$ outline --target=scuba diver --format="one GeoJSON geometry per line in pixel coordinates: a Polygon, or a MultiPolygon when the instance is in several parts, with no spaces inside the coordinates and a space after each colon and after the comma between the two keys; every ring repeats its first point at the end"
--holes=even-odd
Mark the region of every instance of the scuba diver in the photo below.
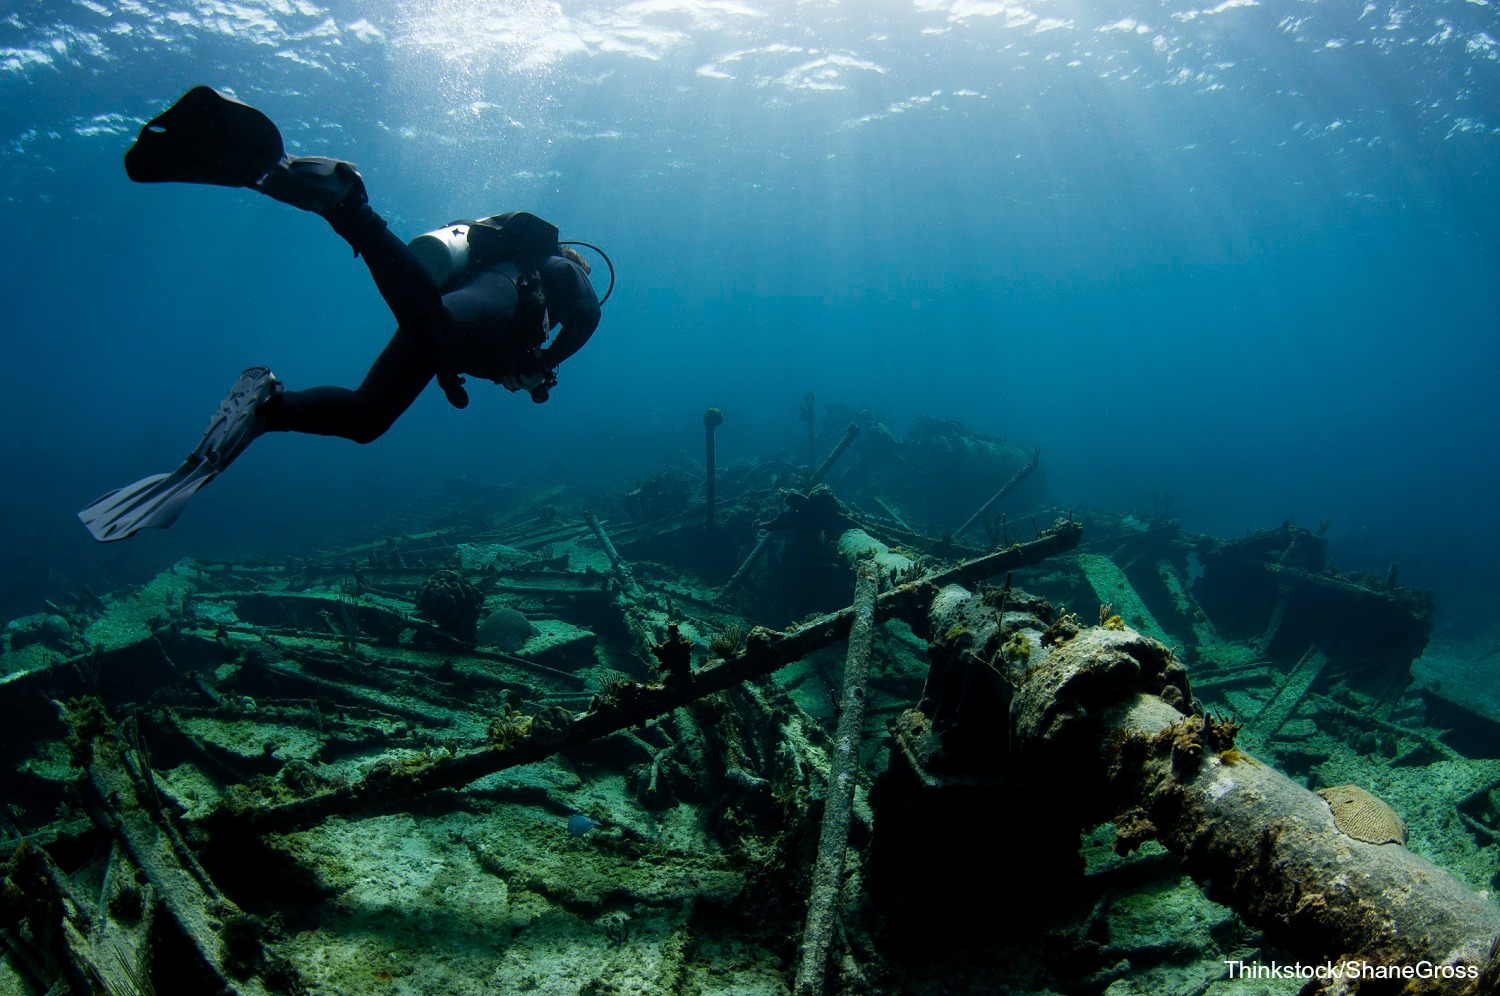
{"type": "Polygon", "coordinates": [[[78,514],[97,541],[119,541],[146,527],[169,527],[192,495],[225,469],[256,437],[266,432],[298,432],[342,437],[366,444],[382,435],[435,377],[454,408],[468,406],[464,374],[482,377],[543,403],[556,383],[555,368],[585,345],[598,325],[601,305],[581,256],[569,246],[582,245],[599,252],[611,271],[605,300],[613,290],[614,267],[600,249],[583,242],[560,243],[558,228],[530,213],[516,212],[451,224],[406,243],[390,231],[385,220],[370,207],[362,177],[352,164],[326,157],[288,157],[277,126],[261,111],[200,85],[146,125],[125,157],[126,173],[136,182],[184,182],[248,188],[323,217],[366,263],[377,288],[398,323],[396,331],[357,389],[327,386],[291,392],[264,365],[246,369],[212,418],[198,446],[174,472],[152,476],[103,496],[78,514]]]}

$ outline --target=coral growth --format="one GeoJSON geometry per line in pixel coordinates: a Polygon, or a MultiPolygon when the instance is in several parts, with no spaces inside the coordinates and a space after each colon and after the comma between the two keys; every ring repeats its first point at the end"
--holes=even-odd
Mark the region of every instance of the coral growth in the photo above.
{"type": "Polygon", "coordinates": [[[710,641],[709,650],[711,658],[727,659],[737,653],[740,648],[743,637],[742,630],[738,624],[731,624],[724,630],[710,641]]]}
{"type": "Polygon", "coordinates": [[[1062,613],[1047,629],[1042,635],[1041,640],[1043,646],[1060,646],[1077,636],[1081,631],[1075,613],[1062,613]]]}
{"type": "Polygon", "coordinates": [[[1031,645],[1024,632],[1018,630],[1012,634],[1001,647],[1000,652],[1003,659],[1008,662],[1024,663],[1029,661],[1031,656],[1031,645]]]}
{"type": "Polygon", "coordinates": [[[1388,804],[1356,785],[1347,784],[1321,790],[1316,793],[1327,801],[1338,829],[1353,838],[1375,844],[1394,843],[1405,845],[1407,838],[1405,824],[1388,804]]]}
{"type": "Polygon", "coordinates": [[[1125,855],[1131,853],[1149,840],[1155,839],[1158,833],[1158,829],[1143,808],[1135,807],[1116,816],[1114,822],[1116,833],[1113,848],[1116,854],[1125,855]]]}
{"type": "Polygon", "coordinates": [[[664,685],[689,681],[691,677],[691,668],[692,642],[682,634],[676,624],[668,625],[666,640],[652,647],[652,654],[656,658],[658,671],[662,674],[664,685]]]}
{"type": "Polygon", "coordinates": [[[1230,714],[1216,715],[1209,711],[1204,717],[1204,734],[1207,745],[1215,751],[1221,753],[1231,751],[1235,746],[1235,737],[1243,726],[1230,714]]]}
{"type": "Polygon", "coordinates": [[[501,749],[509,748],[527,739],[531,733],[532,719],[511,706],[507,705],[503,714],[492,718],[489,725],[487,738],[490,744],[501,749]]]}
{"type": "Polygon", "coordinates": [[[1184,719],[1165,728],[1153,738],[1153,745],[1159,748],[1165,746],[1170,750],[1173,772],[1181,779],[1190,778],[1200,765],[1204,752],[1203,736],[1204,724],[1199,716],[1189,716],[1184,719]]]}
{"type": "Polygon", "coordinates": [[[480,611],[484,598],[477,588],[456,571],[444,569],[438,571],[425,580],[418,590],[415,604],[419,612],[434,623],[442,631],[470,644],[475,644],[480,611]]]}

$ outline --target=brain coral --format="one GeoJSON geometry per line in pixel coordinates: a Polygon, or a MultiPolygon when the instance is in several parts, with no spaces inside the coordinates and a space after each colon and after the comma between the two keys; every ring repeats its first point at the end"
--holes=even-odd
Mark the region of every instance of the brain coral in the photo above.
{"type": "Polygon", "coordinates": [[[1353,783],[1320,790],[1316,793],[1328,802],[1338,829],[1353,838],[1375,844],[1392,843],[1405,844],[1407,839],[1405,824],[1390,806],[1353,783]]]}

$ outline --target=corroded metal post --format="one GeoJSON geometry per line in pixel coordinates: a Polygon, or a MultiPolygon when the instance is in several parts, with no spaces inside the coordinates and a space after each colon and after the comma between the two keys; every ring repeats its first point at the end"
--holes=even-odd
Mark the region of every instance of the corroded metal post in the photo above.
{"type": "MultiPolygon", "coordinates": [[[[850,423],[844,435],[822,464],[807,482],[806,491],[811,492],[823,479],[861,431],[856,423],[850,423]]],[[[719,597],[725,595],[740,583],[744,576],[760,557],[771,538],[771,532],[763,529],[756,544],[739,567],[718,593],[719,597]]]]}
{"type": "Polygon", "coordinates": [[[716,408],[709,408],[703,415],[705,430],[706,460],[706,479],[705,494],[706,498],[705,519],[705,528],[711,531],[715,525],[716,479],[716,466],[715,431],[724,421],[722,413],[716,408]]]}
{"type": "Polygon", "coordinates": [[[861,431],[856,423],[851,422],[839,442],[809,480],[807,486],[808,491],[819,485],[861,431]]]}
{"type": "Polygon", "coordinates": [[[1040,457],[1040,448],[1033,452],[1031,460],[1015,473],[1011,479],[960,527],[952,535],[955,540],[961,537],[982,519],[1038,466],[1040,457]]]}

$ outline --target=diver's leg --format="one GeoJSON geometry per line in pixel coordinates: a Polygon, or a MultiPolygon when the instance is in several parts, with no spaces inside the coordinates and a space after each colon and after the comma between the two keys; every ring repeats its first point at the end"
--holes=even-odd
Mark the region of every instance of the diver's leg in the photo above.
{"type": "Polygon", "coordinates": [[[435,351],[424,342],[399,327],[395,334],[372,366],[359,388],[321,387],[298,391],[285,391],[264,407],[265,429],[269,431],[288,431],[346,438],[359,443],[368,443],[382,435],[412,404],[435,374],[435,351]]]}
{"type": "Polygon", "coordinates": [[[461,409],[467,407],[469,400],[462,376],[441,362],[446,330],[451,320],[435,280],[404,241],[391,232],[381,216],[360,199],[348,200],[323,214],[331,226],[364,260],[382,297],[403,329],[432,353],[431,363],[440,386],[452,406],[461,409]]]}
{"type": "Polygon", "coordinates": [[[378,290],[401,327],[420,337],[438,342],[449,318],[442,304],[440,290],[434,279],[403,240],[390,231],[384,219],[365,202],[353,203],[346,202],[324,214],[334,231],[352,247],[357,255],[363,258],[378,290]]]}
{"type": "MultiPolygon", "coordinates": [[[[402,329],[440,351],[450,319],[436,281],[406,244],[390,231],[384,219],[370,207],[362,178],[352,164],[322,157],[283,158],[255,187],[271,197],[323,216],[366,263],[378,290],[402,329]]],[[[438,363],[436,377],[451,405],[462,410],[469,402],[460,372],[438,363]]]]}
{"type": "Polygon", "coordinates": [[[419,336],[437,339],[446,317],[436,281],[401,239],[389,231],[386,221],[370,207],[363,179],[352,164],[324,157],[285,157],[256,184],[256,189],[270,197],[322,216],[367,264],[378,289],[400,326],[419,336]]]}

